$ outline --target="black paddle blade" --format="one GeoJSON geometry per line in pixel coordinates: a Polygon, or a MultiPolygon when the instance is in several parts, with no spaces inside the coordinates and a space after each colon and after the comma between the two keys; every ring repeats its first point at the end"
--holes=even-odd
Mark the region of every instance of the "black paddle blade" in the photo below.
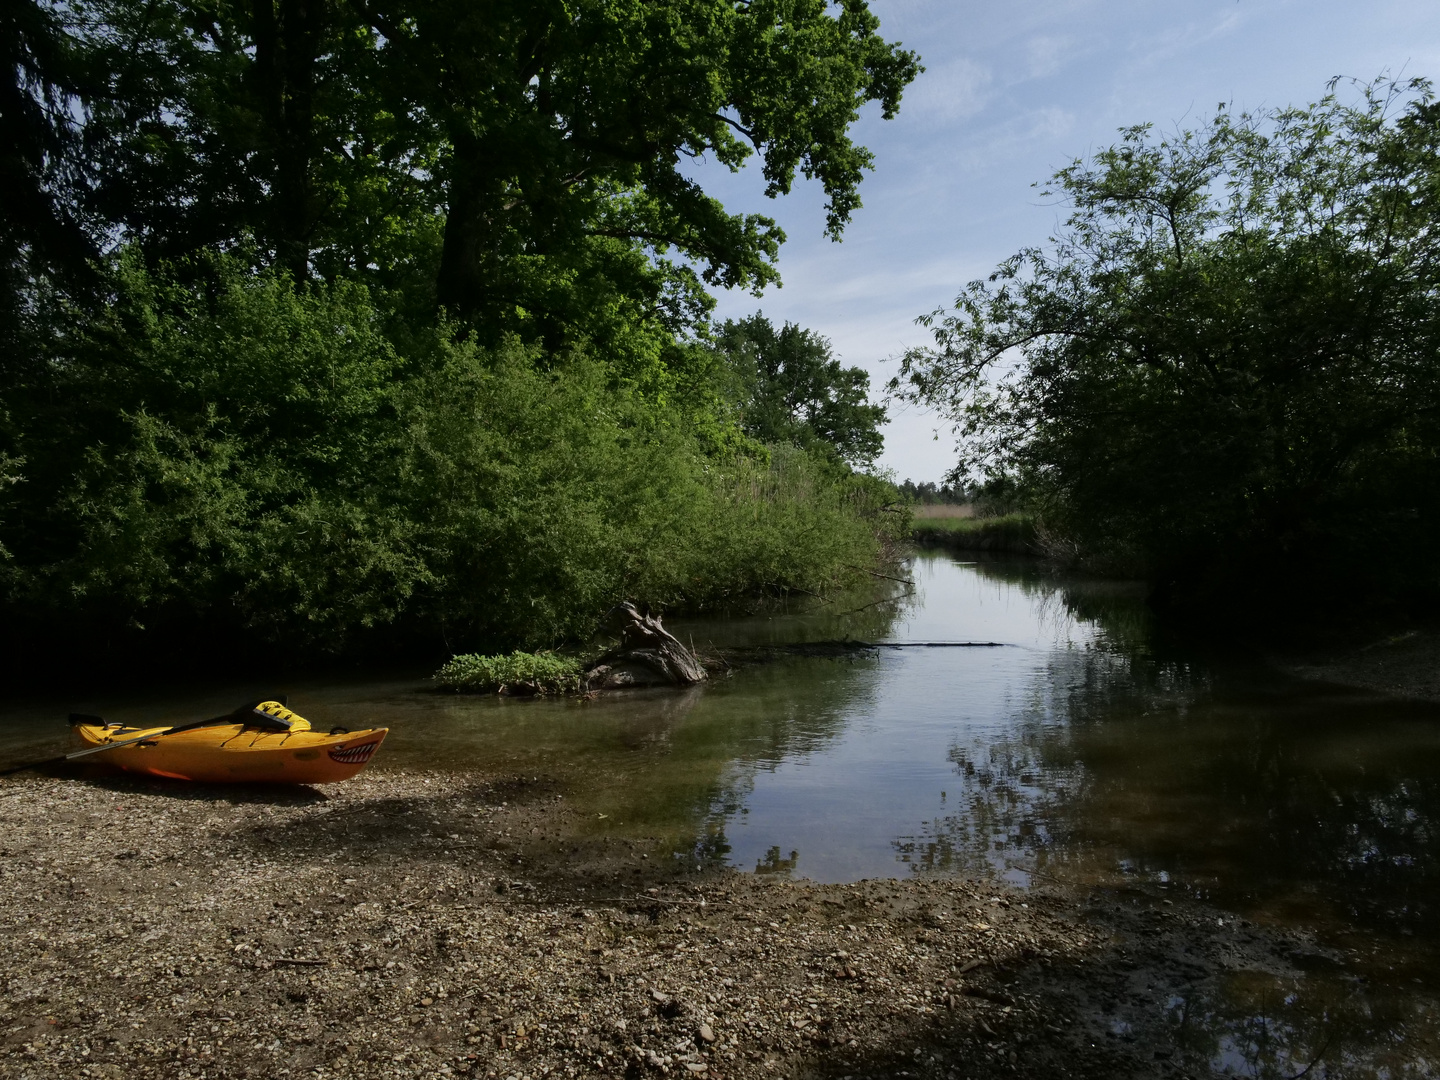
{"type": "Polygon", "coordinates": [[[100,717],[87,714],[70,713],[68,717],[69,726],[90,725],[105,726],[105,721],[100,717]]]}

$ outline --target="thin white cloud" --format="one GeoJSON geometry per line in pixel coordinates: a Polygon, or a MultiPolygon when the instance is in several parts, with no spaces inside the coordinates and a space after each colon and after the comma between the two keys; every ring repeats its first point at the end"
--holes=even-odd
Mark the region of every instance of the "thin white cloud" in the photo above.
{"type": "Polygon", "coordinates": [[[905,93],[902,111],[910,120],[933,125],[948,125],[975,115],[983,110],[989,99],[989,87],[994,77],[989,69],[966,57],[960,57],[939,65],[930,65],[914,86],[905,93]]]}
{"type": "MultiPolygon", "coordinates": [[[[1007,168],[1016,160],[1033,160],[1032,148],[1043,145],[1047,146],[1070,134],[1078,126],[1076,113],[1059,105],[1049,104],[1010,113],[1000,122],[974,132],[964,147],[959,149],[946,163],[953,172],[957,167],[969,170],[992,170],[1003,163],[1007,168]]],[[[1017,194],[1030,183],[1043,180],[1053,172],[1053,168],[1046,166],[1015,189],[1017,194]]]]}
{"type": "Polygon", "coordinates": [[[1132,39],[1131,50],[1138,64],[1151,69],[1172,62],[1178,58],[1193,56],[1197,50],[1221,45],[1221,39],[1234,38],[1251,20],[1248,12],[1238,8],[1169,27],[1158,33],[1151,33],[1132,39]]]}
{"type": "Polygon", "coordinates": [[[1023,43],[1023,53],[1025,57],[1025,78],[1030,79],[1042,79],[1054,76],[1085,56],[1099,50],[1101,43],[1093,37],[1083,39],[1077,36],[1042,33],[1026,39],[1023,43]]]}

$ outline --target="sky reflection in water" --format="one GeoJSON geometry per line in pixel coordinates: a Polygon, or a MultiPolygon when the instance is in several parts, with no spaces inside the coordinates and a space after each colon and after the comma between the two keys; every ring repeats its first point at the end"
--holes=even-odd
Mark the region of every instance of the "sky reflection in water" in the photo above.
{"type": "MultiPolygon", "coordinates": [[[[794,873],[830,882],[902,874],[911,866],[977,870],[975,859],[1004,872],[1012,859],[986,842],[962,860],[947,848],[953,828],[936,835],[944,822],[973,808],[987,817],[969,823],[970,830],[986,830],[994,807],[965,796],[975,784],[974,759],[1001,753],[1059,658],[1094,655],[1102,630],[1067,613],[1049,582],[998,579],[947,559],[930,557],[914,562],[918,593],[882,637],[891,642],[996,641],[1003,647],[884,650],[872,660],[857,665],[810,659],[785,675],[827,681],[844,690],[831,713],[800,721],[795,740],[780,760],[741,755],[730,768],[727,787],[747,789],[740,812],[726,814],[724,827],[734,865],[752,868],[773,848],[798,853],[794,873]]],[[[745,694],[753,677],[716,690],[716,694],[745,694]]],[[[1028,769],[1012,769],[1018,779],[1033,780],[1028,769]]]]}
{"type": "Polygon", "coordinates": [[[1262,918],[1382,923],[1401,936],[1433,935],[1440,819],[1440,708],[1293,680],[1242,656],[1158,655],[1149,647],[1141,598],[1122,586],[1062,580],[1024,563],[961,563],[931,555],[913,564],[919,593],[888,630],[886,641],[996,640],[1007,648],[885,650],[871,660],[850,664],[813,660],[745,673],[708,692],[707,706],[738,697],[763,710],[766,682],[810,678],[827,685],[827,707],[788,718],[784,746],[738,747],[716,807],[733,865],[752,868],[772,851],[797,854],[792,873],[824,881],[924,872],[991,871],[1022,885],[1034,879],[1091,883],[1134,878],[1171,883],[1262,918]]]}
{"type": "MultiPolygon", "coordinates": [[[[1268,1077],[1387,1077],[1431,1075],[1440,1052],[1434,1015],[1440,882],[1440,708],[1288,678],[1250,656],[1156,651],[1139,595],[1121,586],[1054,578],[1025,563],[981,562],[968,566],[934,555],[915,560],[919,594],[888,630],[889,641],[994,639],[1016,647],[990,650],[886,650],[867,663],[829,670],[833,702],[827,713],[799,717],[784,752],[739,753],[726,772],[728,796],[713,809],[734,865],[829,880],[928,873],[992,873],[1019,884],[1121,887],[1135,885],[1210,901],[1218,918],[1313,930],[1324,951],[1298,961],[1305,974],[1281,976],[1248,968],[1192,975],[1181,993],[1159,1003],[1179,1045],[1216,1073],[1268,1077]]],[[[746,693],[741,681],[711,693],[746,693]]]]}

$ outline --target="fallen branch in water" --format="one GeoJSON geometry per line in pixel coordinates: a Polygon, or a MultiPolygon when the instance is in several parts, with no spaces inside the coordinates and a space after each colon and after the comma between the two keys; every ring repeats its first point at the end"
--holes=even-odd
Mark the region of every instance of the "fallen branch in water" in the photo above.
{"type": "Polygon", "coordinates": [[[915,595],[913,589],[894,597],[883,598],[861,606],[856,608],[850,609],[844,612],[836,613],[836,617],[842,617],[857,613],[878,606],[889,603],[894,603],[904,599],[915,595]]]}
{"type": "Polygon", "coordinates": [[[966,641],[964,642],[908,642],[904,643],[890,642],[855,642],[859,646],[869,648],[972,648],[1003,647],[1020,647],[1011,643],[1006,643],[990,641],[966,641]]]}
{"type": "Polygon", "coordinates": [[[713,670],[730,671],[754,663],[765,663],[792,656],[836,659],[853,657],[861,653],[882,649],[933,648],[1007,648],[1022,647],[1011,643],[988,641],[946,642],[872,642],[854,639],[762,645],[746,647],[714,648],[704,661],[713,670]]]}
{"type": "Polygon", "coordinates": [[[626,601],[613,608],[606,618],[607,626],[621,639],[620,643],[588,666],[583,677],[586,690],[613,689],[632,686],[677,685],[682,686],[704,681],[707,677],[704,667],[684,645],[664,628],[659,616],[626,601]]]}
{"type": "Polygon", "coordinates": [[[857,570],[871,575],[878,578],[889,580],[913,586],[917,583],[913,580],[896,577],[878,572],[873,570],[851,564],[842,564],[849,568],[857,570]]]}

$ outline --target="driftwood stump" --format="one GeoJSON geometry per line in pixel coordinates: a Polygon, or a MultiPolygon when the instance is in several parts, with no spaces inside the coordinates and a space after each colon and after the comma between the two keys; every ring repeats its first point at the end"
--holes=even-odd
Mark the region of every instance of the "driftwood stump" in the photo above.
{"type": "Polygon", "coordinates": [[[627,601],[612,609],[606,617],[606,627],[620,637],[620,644],[600,657],[585,673],[585,685],[590,689],[664,685],[686,685],[704,681],[707,677],[705,670],[692,653],[664,628],[659,617],[640,610],[627,601]]]}

